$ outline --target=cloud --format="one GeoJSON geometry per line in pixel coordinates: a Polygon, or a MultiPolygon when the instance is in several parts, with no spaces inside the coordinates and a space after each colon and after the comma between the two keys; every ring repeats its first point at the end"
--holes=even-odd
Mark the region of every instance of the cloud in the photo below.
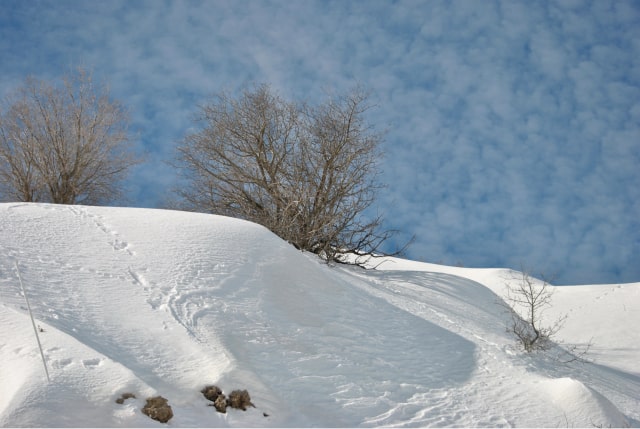
{"type": "Polygon", "coordinates": [[[424,253],[428,259],[470,260],[470,265],[486,264],[486,255],[515,267],[520,259],[541,268],[559,272],[560,281],[566,281],[570,276],[581,281],[604,281],[606,270],[625,271],[627,279],[637,278],[637,271],[623,267],[637,264],[637,234],[633,228],[637,214],[637,188],[622,187],[614,198],[615,178],[637,182],[638,175],[631,165],[638,162],[638,126],[630,118],[638,85],[636,67],[629,59],[629,44],[623,41],[629,30],[610,27],[600,28],[595,15],[577,16],[583,10],[573,10],[568,16],[550,7],[524,12],[511,1],[489,31],[478,30],[476,22],[467,22],[461,13],[452,19],[462,31],[476,39],[457,34],[451,38],[467,40],[466,45],[441,41],[443,30],[437,26],[430,27],[428,34],[436,44],[430,57],[437,83],[430,97],[443,113],[426,112],[447,130],[428,131],[405,139],[428,148],[421,159],[413,149],[412,155],[398,158],[398,164],[414,163],[430,171],[421,194],[404,185],[402,180],[391,190],[393,201],[420,200],[425,209],[421,215],[407,214],[407,223],[422,224],[421,232],[428,238],[416,244],[416,254],[424,253]],[[580,41],[574,31],[565,32],[562,27],[565,20],[571,28],[590,28],[586,35],[605,34],[615,43],[594,45],[594,40],[580,41]],[[625,127],[627,132],[614,143],[607,135],[610,127],[625,127]],[[612,225],[600,207],[614,208],[618,216],[618,224],[612,225]],[[590,262],[574,266],[565,263],[578,260],[590,262]],[[623,243],[631,245],[607,246],[603,243],[623,243]],[[625,231],[631,233],[635,240],[624,237],[625,231]],[[441,246],[447,240],[456,245],[441,246]]]}
{"type": "Polygon", "coordinates": [[[149,162],[135,170],[130,197],[139,205],[154,206],[177,180],[175,173],[164,161],[171,158],[175,144],[192,125],[190,115],[210,94],[224,89],[233,93],[251,83],[268,82],[285,97],[318,101],[329,91],[344,91],[359,82],[369,87],[379,107],[370,111],[368,119],[380,130],[387,130],[382,180],[389,186],[380,196],[380,209],[386,213],[390,226],[418,236],[408,256],[473,266],[527,266],[557,274],[558,283],[640,281],[639,175],[640,139],[640,9],[634,1],[590,1],[560,2],[491,1],[305,2],[265,1],[89,2],[85,1],[4,2],[0,15],[0,96],[29,74],[51,79],[79,63],[94,68],[96,75],[109,81],[113,95],[131,108],[140,148],[149,152],[149,162]]]}

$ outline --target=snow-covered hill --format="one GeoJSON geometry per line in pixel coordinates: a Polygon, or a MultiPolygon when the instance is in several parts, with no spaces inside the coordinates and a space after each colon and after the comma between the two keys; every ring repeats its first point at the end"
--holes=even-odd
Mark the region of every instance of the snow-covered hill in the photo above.
{"type": "Polygon", "coordinates": [[[523,355],[504,329],[506,315],[498,302],[510,270],[447,267],[390,258],[373,270],[323,264],[311,255],[302,253],[256,224],[216,216],[173,211],[36,204],[0,204],[0,426],[164,426],[141,413],[146,397],[163,395],[175,412],[168,426],[619,426],[640,426],[640,284],[557,287],[553,312],[570,316],[559,338],[569,343],[586,343],[593,337],[592,363],[559,364],[544,355],[523,355]],[[256,408],[217,413],[199,391],[207,384],[216,384],[225,391],[248,389],[256,408]],[[17,274],[17,264],[35,317],[51,380],[48,384],[17,274]],[[115,401],[125,391],[137,396],[118,405],[115,401]]]}

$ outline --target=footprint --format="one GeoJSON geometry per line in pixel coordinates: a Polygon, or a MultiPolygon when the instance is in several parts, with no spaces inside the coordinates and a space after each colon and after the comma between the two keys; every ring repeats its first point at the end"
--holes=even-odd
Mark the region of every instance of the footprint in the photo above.
{"type": "Polygon", "coordinates": [[[114,242],[111,243],[112,247],[117,251],[125,251],[131,256],[135,256],[135,252],[131,250],[128,242],[120,240],[116,238],[114,242]]]}
{"type": "MultiPolygon", "coordinates": [[[[96,226],[102,231],[107,234],[111,233],[110,232],[109,230],[104,224],[94,218],[93,221],[96,226]]],[[[93,217],[92,215],[91,217],[93,217]]]]}
{"type": "Polygon", "coordinates": [[[92,369],[102,364],[102,359],[98,358],[94,358],[92,359],[88,359],[82,360],[82,363],[84,367],[88,369],[92,369]]]}
{"type": "Polygon", "coordinates": [[[66,358],[66,359],[55,360],[52,362],[52,366],[55,368],[57,368],[61,369],[66,367],[72,364],[73,362],[74,361],[70,358],[66,358]]]}
{"type": "Polygon", "coordinates": [[[128,247],[128,243],[126,241],[122,241],[118,239],[115,239],[114,243],[112,243],[114,250],[123,250],[127,248],[128,247]]]}
{"type": "Polygon", "coordinates": [[[133,280],[133,284],[137,284],[140,285],[144,287],[148,287],[150,285],[149,284],[146,279],[143,275],[135,271],[130,267],[128,269],[129,274],[133,280]]]}

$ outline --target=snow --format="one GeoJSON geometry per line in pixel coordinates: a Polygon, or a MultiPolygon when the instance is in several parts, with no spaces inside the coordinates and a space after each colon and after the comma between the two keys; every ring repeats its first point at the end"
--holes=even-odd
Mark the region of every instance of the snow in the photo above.
{"type": "Polygon", "coordinates": [[[140,412],[147,397],[163,395],[175,412],[167,427],[243,427],[470,426],[603,427],[640,426],[640,284],[556,287],[550,317],[568,314],[566,325],[557,338],[565,344],[593,344],[588,362],[559,363],[551,354],[524,354],[505,330],[506,314],[499,302],[507,280],[517,273],[508,270],[449,267],[387,257],[375,270],[326,265],[312,255],[302,253],[258,225],[219,216],[162,210],[35,204],[0,204],[0,426],[163,427],[140,412]],[[218,384],[227,394],[235,389],[247,389],[256,407],[219,414],[199,392],[207,384],[218,384]],[[30,301],[51,379],[48,384],[16,270],[17,263],[30,301]],[[126,391],[137,395],[121,404],[114,402],[126,391]]]}

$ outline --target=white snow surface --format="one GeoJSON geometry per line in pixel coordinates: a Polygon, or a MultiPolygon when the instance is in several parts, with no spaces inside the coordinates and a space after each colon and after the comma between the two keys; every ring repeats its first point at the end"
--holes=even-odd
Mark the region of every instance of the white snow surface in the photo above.
{"type": "Polygon", "coordinates": [[[11,203],[0,204],[0,426],[147,427],[374,427],[466,426],[471,427],[640,427],[640,283],[629,284],[556,287],[550,318],[567,313],[567,323],[557,338],[565,344],[545,354],[522,352],[504,328],[508,316],[499,302],[507,280],[518,274],[508,270],[459,268],[388,258],[375,261],[376,269],[328,265],[286,243],[259,225],[219,216],[163,210],[11,203]],[[199,392],[207,384],[216,384],[226,393],[247,388],[256,407],[219,414],[199,392]],[[165,425],[150,419],[141,412],[146,398],[159,395],[167,398],[175,416],[165,425]],[[560,363],[554,356],[564,356],[560,347],[592,341],[589,362],[560,363]],[[47,381],[37,342],[18,279],[17,265],[33,312],[51,381],[47,381]],[[118,404],[114,401],[127,391],[137,397],[118,404]]]}

